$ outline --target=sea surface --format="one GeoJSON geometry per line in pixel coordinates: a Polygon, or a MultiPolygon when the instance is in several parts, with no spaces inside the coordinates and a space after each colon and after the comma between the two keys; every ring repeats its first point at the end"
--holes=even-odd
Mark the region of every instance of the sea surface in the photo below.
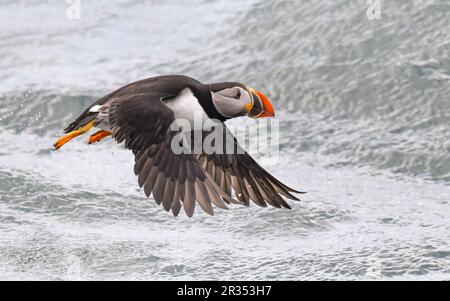
{"type": "MultiPolygon", "coordinates": [[[[39,280],[351,280],[450,280],[450,6],[448,1],[384,1],[378,19],[369,13],[367,1],[287,1],[187,0],[173,1],[81,1],[79,19],[66,1],[32,1],[0,0],[0,279],[39,280]],[[52,145],[66,125],[88,105],[100,97],[129,82],[161,74],[187,74],[204,82],[239,81],[265,92],[274,103],[280,126],[278,158],[260,152],[253,155],[266,169],[290,186],[308,192],[300,202],[289,201],[293,210],[234,206],[231,211],[218,210],[212,218],[198,210],[191,220],[183,214],[175,218],[143,193],[133,175],[133,154],[111,140],[88,146],[84,137],[72,141],[59,151],[52,151],[52,145]]],[[[233,120],[231,124],[242,125],[245,120],[233,120]]]]}

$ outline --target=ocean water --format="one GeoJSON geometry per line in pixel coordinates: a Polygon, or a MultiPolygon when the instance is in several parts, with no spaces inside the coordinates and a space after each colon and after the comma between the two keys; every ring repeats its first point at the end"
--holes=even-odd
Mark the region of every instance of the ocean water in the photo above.
{"type": "MultiPolygon", "coordinates": [[[[445,1],[383,1],[380,19],[367,18],[368,1],[249,1],[211,0],[170,1],[81,1],[80,19],[71,19],[66,1],[20,1],[0,0],[0,279],[99,280],[225,280],[450,280],[450,5],[445,1]],[[292,210],[235,206],[229,211],[217,210],[213,218],[198,210],[191,220],[183,214],[175,218],[145,196],[133,175],[133,155],[111,140],[88,146],[84,138],[73,141],[55,153],[51,146],[63,127],[96,99],[129,82],[159,74],[186,74],[205,82],[240,81],[263,91],[273,100],[280,123],[280,156],[277,161],[261,152],[254,155],[267,170],[292,187],[308,191],[301,202],[290,202],[292,210]]],[[[243,120],[231,121],[239,126],[243,120]]]]}

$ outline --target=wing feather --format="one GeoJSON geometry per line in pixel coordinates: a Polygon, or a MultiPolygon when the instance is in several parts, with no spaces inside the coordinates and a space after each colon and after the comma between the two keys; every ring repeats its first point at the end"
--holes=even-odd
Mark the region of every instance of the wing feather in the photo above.
{"type": "MultiPolygon", "coordinates": [[[[170,131],[170,125],[174,120],[174,113],[159,100],[164,97],[161,93],[153,93],[148,92],[143,94],[123,94],[117,95],[110,102],[109,119],[113,138],[118,142],[125,142],[125,147],[132,150],[135,155],[135,161],[134,172],[137,176],[139,186],[144,188],[144,192],[148,197],[152,194],[156,204],[161,204],[166,211],[172,211],[174,216],[178,216],[182,204],[188,217],[194,214],[196,201],[204,211],[211,215],[214,213],[212,204],[220,208],[227,209],[226,203],[239,203],[223,192],[220,188],[202,167],[196,157],[191,154],[175,154],[171,148],[171,142],[176,132],[170,131]]],[[[210,170],[215,168],[212,164],[210,170]]]]}
{"type": "Polygon", "coordinates": [[[239,201],[248,206],[251,200],[260,207],[265,207],[269,204],[274,207],[280,208],[283,207],[291,209],[282,196],[286,197],[293,200],[300,200],[291,193],[302,193],[291,188],[281,182],[269,173],[263,168],[246,152],[241,147],[228,129],[224,125],[224,141],[234,141],[234,154],[227,154],[225,149],[220,153],[197,155],[199,161],[218,186],[230,197],[233,191],[239,201]]]}

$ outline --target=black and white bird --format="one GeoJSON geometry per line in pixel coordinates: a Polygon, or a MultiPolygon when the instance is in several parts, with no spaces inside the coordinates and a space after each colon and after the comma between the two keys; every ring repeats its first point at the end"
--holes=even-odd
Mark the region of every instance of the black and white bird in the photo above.
{"type": "Polygon", "coordinates": [[[279,208],[291,208],[282,197],[298,200],[292,193],[302,193],[285,185],[266,171],[247,153],[240,147],[237,141],[222,123],[228,119],[240,116],[256,117],[274,117],[274,110],[271,103],[264,94],[241,83],[231,82],[204,84],[190,77],[179,75],[168,75],[150,78],[128,84],[101,98],[89,107],[65,129],[65,134],[53,146],[58,149],[73,138],[85,133],[95,126],[100,130],[89,137],[89,143],[97,142],[110,135],[119,143],[125,141],[125,147],[132,150],[135,156],[134,172],[138,177],[138,182],[148,197],[152,194],[156,202],[177,217],[182,206],[189,217],[193,215],[196,203],[208,214],[213,214],[213,205],[226,210],[230,203],[249,205],[250,201],[262,207],[269,205],[279,208]],[[232,138],[234,152],[174,152],[172,142],[178,132],[171,129],[173,122],[180,119],[193,121],[195,114],[222,124],[225,130],[224,135],[232,138]]]}

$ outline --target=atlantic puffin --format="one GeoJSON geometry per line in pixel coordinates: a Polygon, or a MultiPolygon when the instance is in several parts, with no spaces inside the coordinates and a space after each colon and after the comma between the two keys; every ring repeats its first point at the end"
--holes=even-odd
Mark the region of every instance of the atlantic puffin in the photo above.
{"type": "Polygon", "coordinates": [[[261,207],[267,206],[291,208],[282,196],[295,200],[300,200],[291,193],[304,193],[295,190],[282,183],[264,169],[240,146],[233,136],[234,152],[203,153],[187,152],[177,153],[172,150],[172,141],[177,132],[171,130],[171,124],[179,118],[191,120],[196,113],[222,124],[225,136],[232,135],[224,124],[225,120],[241,116],[256,118],[275,116],[273,106],[264,94],[239,82],[227,82],[204,84],[193,78],[182,75],[168,75],[149,78],[128,84],[101,98],[90,106],[63,131],[67,134],[55,141],[54,148],[58,149],[72,139],[87,132],[94,127],[100,129],[89,137],[88,144],[100,141],[105,137],[112,136],[118,144],[124,142],[125,147],[133,152],[135,156],[134,172],[138,179],[138,184],[149,198],[151,194],[158,205],[162,204],[165,210],[177,216],[183,206],[187,216],[193,217],[196,201],[204,211],[210,215],[214,214],[212,205],[227,210],[230,203],[249,205],[250,201],[261,207]]]}

